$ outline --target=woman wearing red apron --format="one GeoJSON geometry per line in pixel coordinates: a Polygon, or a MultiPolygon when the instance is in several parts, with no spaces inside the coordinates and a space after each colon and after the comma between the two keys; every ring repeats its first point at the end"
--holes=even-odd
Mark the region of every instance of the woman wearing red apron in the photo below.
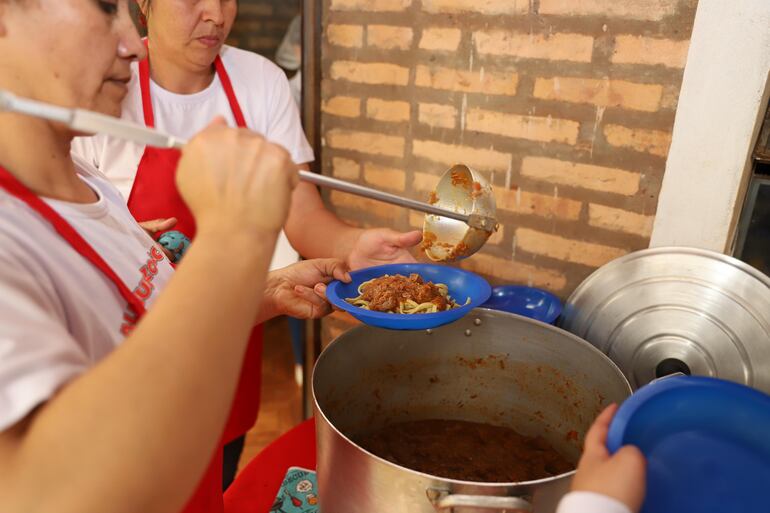
{"type": "MultiPolygon", "coordinates": [[[[180,154],[179,150],[147,147],[142,155],[128,200],[128,208],[137,220],[142,221],[166,218],[176,218],[174,230],[160,235],[159,243],[164,244],[169,236],[175,236],[182,241],[175,246],[179,249],[175,261],[179,261],[196,232],[195,221],[189,209],[177,190],[175,177],[180,154]]],[[[239,384],[223,438],[224,445],[240,438],[235,447],[242,448],[242,437],[255,422],[260,402],[262,337],[262,326],[257,326],[253,330],[241,373],[239,384]]],[[[155,127],[150,86],[150,62],[148,57],[139,62],[139,75],[144,121],[147,127],[155,127]]],[[[224,90],[233,116],[239,128],[246,128],[246,123],[221,59],[217,57],[215,61],[215,70],[224,90]]],[[[222,483],[222,453],[216,455],[204,479],[222,483]]],[[[202,510],[192,504],[190,511],[202,510]]]]}
{"type": "MultiPolygon", "coordinates": [[[[253,323],[283,314],[316,318],[330,309],[311,287],[334,278],[347,279],[342,262],[333,260],[307,261],[275,274],[266,271],[298,177],[285,150],[258,137],[214,123],[188,144],[179,162],[176,183],[197,224],[196,240],[175,272],[160,249],[137,224],[117,190],[87,162],[70,156],[70,143],[76,134],[61,125],[19,115],[0,114],[0,469],[0,511],[80,512],[84,511],[137,512],[222,511],[219,461],[211,456],[220,451],[253,323]]],[[[127,0],[39,0],[35,2],[3,2],[0,17],[0,89],[40,101],[117,115],[127,90],[131,61],[146,54],[130,19],[127,0]]]]}
{"type": "MultiPolygon", "coordinates": [[[[237,2],[233,0],[186,2],[167,0],[138,0],[147,27],[150,59],[133,67],[128,96],[123,104],[122,118],[152,126],[178,137],[190,138],[216,115],[225,117],[231,126],[247,127],[287,149],[296,163],[306,169],[314,157],[303,133],[297,108],[284,73],[264,57],[224,45],[237,14],[237,2]]],[[[140,223],[174,216],[179,220],[170,232],[157,234],[159,242],[173,251],[182,252],[195,230],[185,206],[174,189],[174,151],[155,150],[103,137],[80,140],[74,147],[75,152],[96,165],[129,199],[129,207],[140,223]]],[[[302,182],[295,190],[289,217],[284,229],[289,243],[305,258],[335,257],[346,260],[353,269],[386,263],[414,261],[408,250],[421,240],[420,232],[401,233],[388,229],[363,230],[343,223],[325,208],[315,187],[302,182]]],[[[245,430],[252,425],[257,412],[259,392],[255,388],[249,395],[239,394],[234,412],[240,421],[231,423],[245,430]]],[[[259,387],[260,347],[256,334],[243,376],[245,386],[249,381],[259,387]]],[[[234,473],[239,451],[229,451],[227,477],[234,473]]],[[[274,262],[278,268],[292,263],[297,257],[274,262]]],[[[293,252],[279,243],[285,253],[293,252]]]]}

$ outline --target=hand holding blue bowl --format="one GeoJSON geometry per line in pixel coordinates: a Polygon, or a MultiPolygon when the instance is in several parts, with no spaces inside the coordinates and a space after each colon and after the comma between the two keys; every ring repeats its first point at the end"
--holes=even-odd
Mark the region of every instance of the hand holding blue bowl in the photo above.
{"type": "Polygon", "coordinates": [[[434,328],[457,320],[469,313],[472,309],[482,305],[490,296],[491,288],[487,281],[475,274],[459,268],[433,264],[408,263],[410,264],[391,264],[367,268],[349,273],[352,280],[349,284],[335,281],[328,285],[326,292],[327,298],[332,305],[351,314],[355,318],[368,325],[397,330],[416,330],[434,328]],[[359,296],[358,288],[364,282],[387,275],[399,275],[408,276],[414,273],[420,275],[424,280],[447,285],[450,295],[461,307],[434,313],[399,314],[374,311],[354,306],[345,300],[359,296]]]}

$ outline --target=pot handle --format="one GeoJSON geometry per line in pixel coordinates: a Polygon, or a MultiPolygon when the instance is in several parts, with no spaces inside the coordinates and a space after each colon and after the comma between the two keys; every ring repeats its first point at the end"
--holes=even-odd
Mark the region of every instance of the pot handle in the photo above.
{"type": "Polygon", "coordinates": [[[500,510],[504,512],[525,511],[527,512],[532,511],[532,506],[527,500],[517,497],[486,496],[482,495],[471,495],[451,494],[449,491],[431,488],[426,491],[428,498],[436,510],[441,511],[447,509],[451,511],[455,508],[474,508],[496,510],[500,510]]]}

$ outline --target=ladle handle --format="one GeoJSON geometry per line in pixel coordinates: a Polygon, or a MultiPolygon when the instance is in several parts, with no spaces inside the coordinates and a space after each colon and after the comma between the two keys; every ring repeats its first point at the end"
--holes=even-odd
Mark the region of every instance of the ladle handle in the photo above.
{"type": "Polygon", "coordinates": [[[306,171],[300,171],[300,179],[319,186],[344,192],[407,208],[429,214],[434,214],[439,216],[446,217],[468,223],[469,216],[433,206],[427,203],[414,200],[341,180],[331,177],[306,171]]]}
{"type": "MultiPolygon", "coordinates": [[[[16,112],[64,123],[76,130],[87,133],[108,135],[125,140],[154,147],[182,149],[187,141],[141,125],[98,113],[80,109],[68,109],[19,97],[0,89],[0,110],[16,112]]],[[[467,215],[436,207],[430,204],[395,195],[330,177],[305,171],[300,171],[301,180],[320,186],[408,208],[417,211],[449,218],[472,224],[479,224],[476,219],[471,220],[467,215]]]]}

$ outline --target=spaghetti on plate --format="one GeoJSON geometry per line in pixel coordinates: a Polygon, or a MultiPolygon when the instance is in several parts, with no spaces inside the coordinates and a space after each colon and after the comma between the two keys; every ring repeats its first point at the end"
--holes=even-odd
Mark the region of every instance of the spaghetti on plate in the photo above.
{"type": "MultiPolygon", "coordinates": [[[[412,274],[408,277],[397,274],[395,275],[385,275],[362,283],[358,288],[359,297],[345,299],[347,302],[355,306],[369,310],[383,312],[404,314],[433,313],[444,311],[461,306],[449,296],[447,285],[440,283],[425,282],[418,274],[412,274]]],[[[471,301],[469,297],[465,304],[471,301]]]]}

